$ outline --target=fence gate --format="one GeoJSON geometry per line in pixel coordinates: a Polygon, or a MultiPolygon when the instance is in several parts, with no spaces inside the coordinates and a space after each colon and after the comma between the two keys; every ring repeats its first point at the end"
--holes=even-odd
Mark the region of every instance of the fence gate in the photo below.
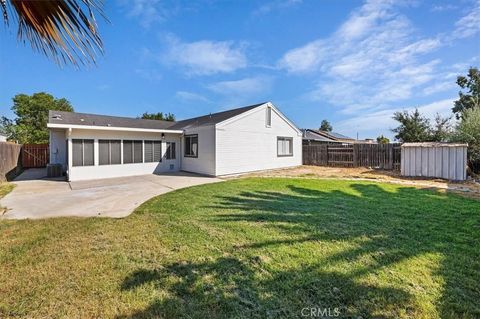
{"type": "Polygon", "coordinates": [[[22,166],[25,168],[32,168],[45,167],[49,162],[49,144],[24,144],[22,148],[22,166]]]}

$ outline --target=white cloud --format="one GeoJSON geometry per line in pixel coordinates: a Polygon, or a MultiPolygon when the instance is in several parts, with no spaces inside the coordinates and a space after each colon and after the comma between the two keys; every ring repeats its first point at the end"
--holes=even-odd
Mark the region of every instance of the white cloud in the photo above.
{"type": "MultiPolygon", "coordinates": [[[[362,138],[368,137],[375,138],[379,132],[387,132],[396,127],[398,124],[392,117],[395,112],[400,110],[392,108],[390,109],[380,110],[352,117],[334,124],[335,130],[354,137],[358,131],[362,138]]],[[[436,114],[438,113],[445,117],[446,116],[451,116],[451,109],[453,106],[454,98],[453,98],[436,101],[428,104],[418,106],[419,112],[431,120],[433,120],[436,114]]],[[[402,109],[408,111],[412,111],[416,108],[414,107],[402,109]]]]}
{"type": "Polygon", "coordinates": [[[228,73],[247,66],[247,59],[244,50],[244,45],[238,45],[231,41],[218,41],[204,40],[193,42],[183,42],[177,38],[169,35],[166,40],[167,49],[161,59],[168,64],[175,64],[185,68],[188,74],[193,75],[209,75],[217,73],[228,73]]]}
{"type": "Polygon", "coordinates": [[[253,15],[262,15],[267,14],[273,11],[278,10],[289,8],[296,5],[300,4],[304,1],[300,0],[275,0],[277,1],[273,1],[265,3],[253,11],[253,15]]]}
{"type": "Polygon", "coordinates": [[[467,14],[457,21],[455,25],[455,29],[453,33],[453,38],[465,38],[473,36],[480,32],[480,0],[477,0],[471,10],[467,14]]]}
{"type": "Polygon", "coordinates": [[[168,11],[160,0],[119,0],[119,4],[128,12],[126,14],[130,17],[137,18],[141,26],[146,28],[150,27],[153,23],[160,22],[164,21],[168,15],[168,11]]]}
{"type": "Polygon", "coordinates": [[[439,12],[453,10],[457,9],[458,7],[454,5],[450,4],[446,4],[444,5],[434,5],[431,7],[431,11],[435,12],[439,12]]]}
{"type": "Polygon", "coordinates": [[[182,100],[189,101],[209,102],[210,102],[210,100],[203,96],[199,94],[186,91],[177,91],[176,93],[176,97],[182,100]]]}
{"type": "Polygon", "coordinates": [[[279,66],[286,69],[290,72],[297,73],[304,72],[308,72],[313,70],[317,68],[322,60],[327,54],[328,47],[324,41],[318,40],[320,41],[314,41],[302,47],[291,50],[285,54],[279,62],[279,66]]]}
{"type": "Polygon", "coordinates": [[[439,70],[443,67],[439,59],[428,59],[426,55],[445,45],[448,41],[444,35],[422,38],[417,35],[416,29],[408,18],[399,12],[399,2],[370,0],[352,13],[349,17],[331,36],[314,40],[301,47],[290,50],[279,60],[278,66],[292,73],[316,75],[317,79],[314,88],[305,96],[314,101],[328,102],[339,107],[343,114],[352,114],[358,111],[371,112],[391,108],[392,104],[399,103],[415,96],[448,90],[447,85],[425,88],[433,79],[443,79],[446,75],[439,70]]]}
{"type": "Polygon", "coordinates": [[[214,92],[224,95],[232,95],[236,96],[241,95],[254,95],[267,92],[271,89],[272,81],[270,77],[259,76],[255,77],[246,78],[238,80],[226,81],[222,81],[214,83],[207,87],[214,92]]]}

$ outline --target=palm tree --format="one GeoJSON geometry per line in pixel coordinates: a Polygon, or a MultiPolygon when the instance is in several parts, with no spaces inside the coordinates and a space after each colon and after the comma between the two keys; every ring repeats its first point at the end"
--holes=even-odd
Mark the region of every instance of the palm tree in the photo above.
{"type": "Polygon", "coordinates": [[[61,65],[70,63],[76,66],[95,63],[95,59],[98,54],[103,54],[103,44],[98,32],[95,17],[93,12],[96,11],[106,19],[103,13],[101,0],[0,0],[4,21],[8,27],[10,20],[14,20],[18,25],[17,37],[19,41],[24,42],[28,40],[34,50],[41,52],[61,65]]]}

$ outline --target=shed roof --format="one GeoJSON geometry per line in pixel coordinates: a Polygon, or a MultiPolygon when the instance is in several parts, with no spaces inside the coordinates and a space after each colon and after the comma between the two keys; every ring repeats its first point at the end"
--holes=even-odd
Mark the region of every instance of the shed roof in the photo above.
{"type": "Polygon", "coordinates": [[[403,147],[468,147],[468,144],[462,143],[456,143],[436,142],[413,142],[411,143],[404,143],[400,146],[403,147]]]}

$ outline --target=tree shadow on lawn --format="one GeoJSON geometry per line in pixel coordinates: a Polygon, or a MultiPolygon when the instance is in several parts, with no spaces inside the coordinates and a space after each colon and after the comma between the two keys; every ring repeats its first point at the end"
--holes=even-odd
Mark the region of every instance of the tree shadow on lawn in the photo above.
{"type": "MultiPolygon", "coordinates": [[[[243,258],[230,257],[199,263],[172,264],[156,270],[140,269],[125,279],[121,289],[129,291],[150,282],[168,292],[167,296],[152,303],[147,309],[125,316],[134,318],[163,317],[178,317],[180,313],[185,317],[301,317],[303,307],[340,307],[341,317],[386,318],[428,316],[413,295],[404,289],[364,284],[365,276],[377,276],[380,271],[406,260],[427,254],[439,254],[442,258],[439,267],[431,271],[444,279],[442,295],[435,305],[439,316],[444,318],[479,317],[480,287],[478,281],[480,274],[480,203],[458,197],[441,195],[412,188],[397,188],[395,193],[389,192],[374,184],[351,184],[352,192],[325,191],[288,185],[289,192],[263,191],[242,192],[237,196],[219,196],[219,203],[214,207],[230,213],[215,215],[217,222],[256,222],[285,234],[290,239],[261,241],[256,240],[235,249],[246,250],[243,258]],[[321,258],[315,262],[291,269],[271,270],[263,262],[248,256],[263,249],[273,249],[287,245],[325,241],[353,241],[361,243],[353,248],[321,258]],[[369,255],[372,260],[347,272],[325,270],[330,266],[342,263],[354,263],[369,255]]],[[[410,284],[402,281],[403,286],[410,284]]]]}
{"type": "Polygon", "coordinates": [[[409,305],[413,302],[408,294],[398,289],[382,287],[375,287],[357,283],[348,276],[332,273],[322,273],[314,265],[300,269],[275,272],[267,279],[262,279],[257,276],[257,272],[264,271],[261,263],[253,257],[243,261],[236,258],[223,257],[211,262],[191,263],[176,263],[157,270],[138,270],[127,277],[122,285],[122,290],[133,290],[147,283],[153,283],[159,289],[167,290],[169,295],[152,303],[148,308],[128,315],[119,316],[118,318],[150,318],[154,317],[173,318],[286,318],[303,317],[313,309],[330,308],[330,314],[337,312],[343,317],[352,315],[366,317],[388,318],[384,316],[375,316],[377,309],[394,309],[396,304],[409,305]]]}

